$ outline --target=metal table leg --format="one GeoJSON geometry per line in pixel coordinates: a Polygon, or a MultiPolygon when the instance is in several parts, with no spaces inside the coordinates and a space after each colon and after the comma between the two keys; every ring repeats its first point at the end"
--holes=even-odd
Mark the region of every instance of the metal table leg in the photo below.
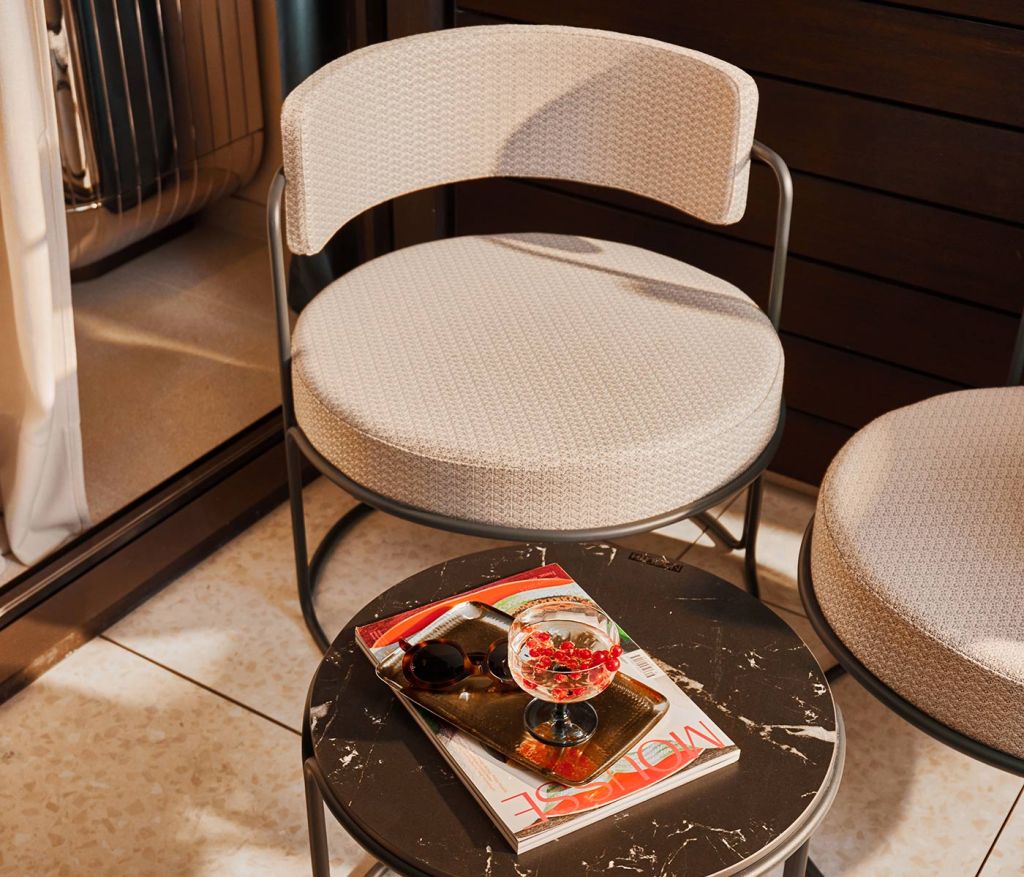
{"type": "Polygon", "coordinates": [[[803,877],[807,874],[809,854],[809,849],[810,839],[794,852],[786,861],[784,868],[784,877],[803,877]]]}
{"type": "Polygon", "coordinates": [[[324,801],[317,779],[317,767],[314,759],[309,757],[304,764],[305,794],[312,869],[312,877],[330,877],[329,853],[324,812],[324,801]]]}

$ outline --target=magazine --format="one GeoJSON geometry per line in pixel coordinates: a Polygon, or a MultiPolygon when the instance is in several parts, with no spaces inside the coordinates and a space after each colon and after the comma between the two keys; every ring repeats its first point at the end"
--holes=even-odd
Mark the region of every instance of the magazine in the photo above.
{"type": "MultiPolygon", "coordinates": [[[[525,852],[738,760],[740,752],[730,738],[682,691],[651,657],[638,647],[620,627],[620,673],[628,674],[666,697],[670,706],[657,725],[607,771],[582,787],[555,783],[508,761],[470,735],[451,726],[403,696],[396,694],[518,854],[525,852]]],[[[568,596],[591,599],[559,564],[548,564],[355,629],[358,643],[376,667],[398,647],[398,639],[408,639],[457,604],[471,600],[491,606],[513,617],[520,606],[542,598],[568,596]]]]}

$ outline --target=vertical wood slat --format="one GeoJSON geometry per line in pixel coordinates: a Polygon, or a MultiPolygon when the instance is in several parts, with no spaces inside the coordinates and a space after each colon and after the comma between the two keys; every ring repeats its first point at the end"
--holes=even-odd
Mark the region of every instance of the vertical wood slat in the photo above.
{"type": "MultiPolygon", "coordinates": [[[[392,206],[392,240],[394,248],[399,248],[438,239],[445,236],[449,228],[451,208],[449,203],[450,191],[446,188],[411,193],[395,200],[392,206]]],[[[447,3],[442,0],[420,0],[414,4],[403,0],[386,0],[387,38],[394,39],[445,28],[447,19],[447,3]]]]}

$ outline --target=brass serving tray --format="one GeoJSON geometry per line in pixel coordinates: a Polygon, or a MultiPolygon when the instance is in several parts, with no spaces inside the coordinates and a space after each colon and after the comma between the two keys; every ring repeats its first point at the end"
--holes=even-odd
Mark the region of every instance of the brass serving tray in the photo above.
{"type": "MultiPolygon", "coordinates": [[[[449,723],[479,739],[507,759],[552,780],[569,785],[584,785],[616,763],[665,713],[669,705],[663,695],[620,671],[607,689],[590,701],[599,714],[599,725],[592,739],[581,745],[562,749],[536,740],[525,728],[522,714],[531,697],[521,690],[502,690],[487,676],[477,676],[447,692],[431,692],[411,686],[402,671],[402,650],[398,647],[377,667],[377,675],[398,693],[449,723]]],[[[468,601],[452,608],[407,641],[414,643],[433,638],[445,638],[458,642],[467,652],[484,651],[497,639],[507,637],[512,618],[483,603],[468,601]]]]}

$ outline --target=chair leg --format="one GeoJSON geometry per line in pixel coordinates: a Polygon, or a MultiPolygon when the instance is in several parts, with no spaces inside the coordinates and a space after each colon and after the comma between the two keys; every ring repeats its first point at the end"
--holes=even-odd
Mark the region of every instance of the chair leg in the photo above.
{"type": "Polygon", "coordinates": [[[756,556],[756,539],[760,523],[763,489],[762,477],[760,476],[747,487],[746,502],[743,529],[740,537],[735,536],[714,516],[707,511],[694,516],[694,520],[703,525],[712,539],[733,551],[744,549],[744,581],[749,594],[759,599],[760,592],[756,556]]]}
{"type": "Polygon", "coordinates": [[[329,853],[324,812],[324,800],[318,783],[312,758],[308,758],[304,764],[305,795],[312,871],[312,877],[330,877],[329,853]]]}
{"type": "Polygon", "coordinates": [[[304,511],[301,458],[301,452],[291,436],[285,432],[285,447],[287,472],[298,598],[304,621],[318,647],[325,653],[329,644],[326,636],[316,617],[313,602],[313,589],[308,557],[304,511]]]}
{"type": "Polygon", "coordinates": [[[286,431],[285,445],[297,587],[299,602],[305,624],[318,648],[325,654],[330,646],[330,639],[317,618],[314,602],[314,594],[325,564],[337,543],[348,530],[373,508],[361,503],[354,506],[335,523],[318,545],[310,562],[306,537],[302,477],[302,456],[300,448],[286,431]]]}
{"type": "Polygon", "coordinates": [[[748,592],[755,598],[760,599],[760,588],[758,576],[756,553],[756,543],[760,520],[762,503],[763,483],[760,475],[748,488],[743,530],[741,541],[745,550],[744,563],[744,577],[748,592]]]}

